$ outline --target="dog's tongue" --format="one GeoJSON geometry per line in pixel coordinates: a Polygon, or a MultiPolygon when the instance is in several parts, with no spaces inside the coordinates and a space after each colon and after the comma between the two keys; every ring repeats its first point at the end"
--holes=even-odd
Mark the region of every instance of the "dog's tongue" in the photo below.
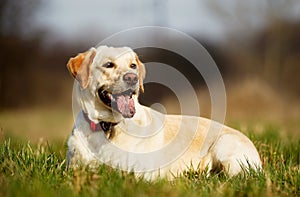
{"type": "Polygon", "coordinates": [[[131,99],[129,95],[118,95],[116,98],[116,103],[112,106],[121,113],[124,118],[131,118],[133,117],[135,113],[135,110],[134,101],[132,97],[131,99]]]}

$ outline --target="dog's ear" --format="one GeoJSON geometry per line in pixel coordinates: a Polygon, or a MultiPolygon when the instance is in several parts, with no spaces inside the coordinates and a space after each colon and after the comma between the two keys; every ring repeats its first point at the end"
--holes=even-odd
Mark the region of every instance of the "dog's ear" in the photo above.
{"type": "Polygon", "coordinates": [[[144,64],[140,61],[137,55],[136,56],[136,61],[138,64],[138,70],[139,68],[138,72],[139,80],[140,89],[143,94],[144,90],[143,82],[145,78],[146,72],[144,64]]]}
{"type": "Polygon", "coordinates": [[[67,64],[67,68],[68,68],[70,72],[77,81],[78,79],[78,81],[83,89],[84,89],[88,86],[89,80],[90,71],[90,67],[96,54],[96,49],[94,48],[92,48],[87,51],[83,53],[79,53],[76,57],[70,58],[70,59],[67,64]]]}

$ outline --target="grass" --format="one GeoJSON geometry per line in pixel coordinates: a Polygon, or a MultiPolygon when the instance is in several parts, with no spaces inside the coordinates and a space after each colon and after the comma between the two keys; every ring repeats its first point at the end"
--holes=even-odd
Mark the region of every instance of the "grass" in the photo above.
{"type": "MultiPolygon", "coordinates": [[[[300,139],[291,139],[287,137],[283,139],[280,134],[280,129],[274,127],[266,126],[260,134],[253,134],[249,136],[254,142],[262,158],[264,171],[259,173],[252,172],[241,174],[232,178],[227,177],[225,174],[221,174],[208,177],[203,173],[191,170],[175,180],[171,182],[164,180],[160,180],[151,183],[143,180],[134,178],[134,174],[127,174],[104,165],[100,166],[95,172],[84,167],[76,170],[67,170],[65,161],[66,149],[64,142],[48,143],[44,141],[34,144],[14,138],[6,137],[1,140],[0,151],[0,196],[283,196],[300,196],[300,139]]],[[[253,133],[250,127],[247,133],[253,133]]]]}

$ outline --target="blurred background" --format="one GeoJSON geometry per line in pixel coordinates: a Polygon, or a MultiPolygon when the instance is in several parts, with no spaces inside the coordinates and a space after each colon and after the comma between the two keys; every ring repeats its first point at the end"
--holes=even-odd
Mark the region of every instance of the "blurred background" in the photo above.
{"type": "MultiPolygon", "coordinates": [[[[73,120],[72,109],[72,92],[73,80],[66,68],[66,64],[69,58],[96,45],[105,38],[122,30],[133,27],[154,25],[174,28],[184,32],[196,39],[206,48],[217,64],[224,79],[227,95],[227,110],[226,123],[232,126],[242,127],[251,124],[255,132],[260,132],[261,124],[267,124],[279,126],[284,134],[297,135],[300,131],[300,0],[255,0],[251,1],[221,0],[200,1],[196,0],[183,1],[177,0],[149,0],[145,1],[133,0],[129,2],[120,0],[104,1],[82,0],[29,0],[25,1],[13,0],[1,0],[0,7],[0,138],[13,137],[37,141],[42,138],[48,140],[65,140],[72,129],[73,120]]],[[[162,103],[168,113],[180,113],[175,96],[171,94],[163,94],[163,87],[158,87],[154,84],[146,84],[145,93],[141,97],[141,103],[148,105],[157,102],[162,103]],[[157,90],[160,94],[152,94],[157,90]]],[[[202,116],[210,117],[210,99],[208,91],[203,80],[192,79],[198,93],[202,116]]],[[[158,54],[154,54],[140,50],[142,61],[150,61],[153,55],[159,56],[172,65],[173,56],[163,51],[158,54]]],[[[189,73],[188,69],[183,72],[189,73]]]]}

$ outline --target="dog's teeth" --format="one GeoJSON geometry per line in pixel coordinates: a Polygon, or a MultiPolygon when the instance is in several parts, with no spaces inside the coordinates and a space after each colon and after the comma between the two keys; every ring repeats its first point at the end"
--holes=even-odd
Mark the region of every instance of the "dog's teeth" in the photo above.
{"type": "Polygon", "coordinates": [[[115,101],[115,97],[111,94],[108,94],[108,96],[113,103],[115,101]]]}

